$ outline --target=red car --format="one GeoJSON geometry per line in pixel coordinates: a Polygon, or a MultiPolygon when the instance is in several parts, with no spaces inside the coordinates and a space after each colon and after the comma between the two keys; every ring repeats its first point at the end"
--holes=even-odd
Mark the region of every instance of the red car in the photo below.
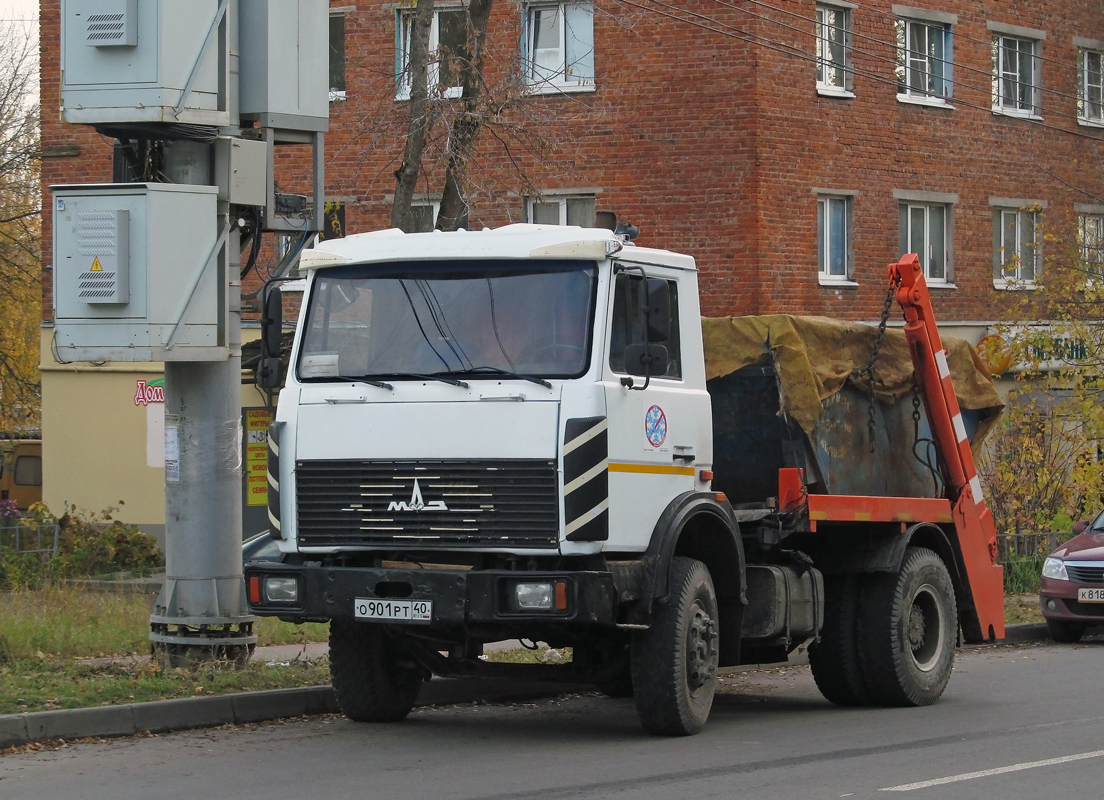
{"type": "Polygon", "coordinates": [[[1080,523],[1074,527],[1075,537],[1061,545],[1044,561],[1040,594],[1041,609],[1053,639],[1059,642],[1078,642],[1089,626],[1104,625],[1104,512],[1090,524],[1080,523]]]}

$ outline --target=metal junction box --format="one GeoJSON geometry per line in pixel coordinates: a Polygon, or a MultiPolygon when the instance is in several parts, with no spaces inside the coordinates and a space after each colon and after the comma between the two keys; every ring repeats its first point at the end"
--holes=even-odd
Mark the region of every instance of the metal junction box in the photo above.
{"type": "Polygon", "coordinates": [[[53,219],[55,350],[60,361],[206,361],[227,359],[227,260],[224,234],[219,236],[216,187],[167,184],[102,184],[53,187],[53,219]]]}
{"type": "Polygon", "coordinates": [[[325,0],[240,0],[240,110],[242,118],[260,121],[261,127],[303,131],[326,131],[328,127],[329,101],[329,3],[325,0]]]}
{"type": "Polygon", "coordinates": [[[230,13],[218,16],[219,0],[62,0],[62,117],[71,124],[147,123],[183,123],[219,126],[229,125],[228,88],[230,79],[229,36],[230,13]]]}

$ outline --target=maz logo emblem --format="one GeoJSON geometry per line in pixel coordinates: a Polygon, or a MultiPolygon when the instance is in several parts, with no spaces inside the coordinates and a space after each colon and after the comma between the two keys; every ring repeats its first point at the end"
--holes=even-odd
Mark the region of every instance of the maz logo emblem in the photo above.
{"type": "Polygon", "coordinates": [[[387,511],[411,511],[415,512],[426,511],[448,511],[448,508],[443,500],[433,501],[426,503],[423,499],[418,480],[415,479],[411,498],[409,502],[401,501],[391,501],[388,507],[387,511]]]}

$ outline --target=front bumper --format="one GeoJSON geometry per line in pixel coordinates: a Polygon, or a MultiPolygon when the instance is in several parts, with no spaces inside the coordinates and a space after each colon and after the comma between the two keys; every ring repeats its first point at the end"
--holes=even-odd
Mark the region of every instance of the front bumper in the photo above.
{"type": "Polygon", "coordinates": [[[1104,625],[1104,603],[1090,603],[1078,602],[1078,588],[1099,588],[1099,584],[1094,585],[1081,583],[1074,581],[1043,578],[1041,582],[1040,595],[1040,606],[1043,618],[1066,622],[1079,622],[1091,625],[1104,625]]]}
{"type": "MultiPolygon", "coordinates": [[[[432,628],[452,628],[475,624],[508,624],[524,622],[602,624],[614,625],[617,617],[617,593],[611,573],[586,571],[542,572],[490,570],[407,569],[307,566],[256,562],[246,565],[245,575],[251,614],[303,621],[319,621],[337,618],[355,618],[354,607],[357,599],[432,601],[432,619],[428,622],[400,622],[432,628]],[[508,595],[516,581],[538,581],[545,580],[566,582],[566,608],[560,610],[519,612],[511,609],[508,595]],[[294,577],[298,585],[298,600],[293,603],[265,602],[263,593],[255,590],[268,576],[294,577]]],[[[376,620],[384,624],[395,624],[389,621],[376,620]]]]}

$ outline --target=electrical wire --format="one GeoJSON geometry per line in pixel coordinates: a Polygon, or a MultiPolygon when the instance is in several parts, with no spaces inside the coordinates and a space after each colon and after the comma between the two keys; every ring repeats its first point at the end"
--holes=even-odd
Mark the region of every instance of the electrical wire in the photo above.
{"type": "MultiPolygon", "coordinates": [[[[615,0],[615,2],[728,37],[814,64],[822,60],[799,46],[748,33],[736,27],[701,14],[684,10],[656,0],[647,1],[706,21],[702,22],[669,13],[633,0],[615,0]],[[729,30],[714,27],[719,25],[729,30]]],[[[1097,142],[1104,142],[1104,137],[1092,135],[1047,123],[1039,119],[1026,118],[1015,115],[997,115],[1021,120],[1034,126],[1097,142]]],[[[888,78],[882,74],[849,66],[847,71],[854,75],[861,76],[874,82],[895,87],[899,85],[895,78],[888,78]]],[[[994,114],[992,105],[984,106],[955,96],[952,107],[964,107],[994,114]]],[[[1075,117],[1055,113],[1056,116],[1075,117]]]]}

